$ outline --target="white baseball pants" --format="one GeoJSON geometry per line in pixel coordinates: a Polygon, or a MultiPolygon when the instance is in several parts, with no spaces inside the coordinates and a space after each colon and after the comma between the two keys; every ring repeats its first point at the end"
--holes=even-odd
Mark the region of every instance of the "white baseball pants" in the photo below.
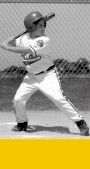
{"type": "Polygon", "coordinates": [[[33,75],[28,73],[24,78],[23,82],[22,83],[17,91],[13,101],[16,114],[16,119],[17,123],[21,123],[27,121],[28,121],[26,110],[26,103],[27,101],[33,93],[37,90],[39,90],[54,102],[58,108],[64,112],[66,116],[67,116],[71,119],[75,121],[78,121],[82,119],[83,118],[74,107],[66,98],[67,97],[63,96],[62,90],[58,78],[57,74],[55,70],[51,70],[50,72],[38,75],[33,75]]]}

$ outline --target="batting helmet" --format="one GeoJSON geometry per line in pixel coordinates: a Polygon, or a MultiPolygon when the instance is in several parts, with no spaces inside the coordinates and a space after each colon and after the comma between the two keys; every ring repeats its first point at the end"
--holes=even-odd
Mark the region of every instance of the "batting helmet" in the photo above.
{"type": "MultiPolygon", "coordinates": [[[[44,19],[43,15],[39,12],[37,11],[35,11],[30,13],[25,17],[24,21],[24,25],[27,31],[33,31],[37,28],[36,27],[35,23],[42,19],[44,19]]],[[[45,25],[46,27],[46,23],[45,21],[45,25]]]]}

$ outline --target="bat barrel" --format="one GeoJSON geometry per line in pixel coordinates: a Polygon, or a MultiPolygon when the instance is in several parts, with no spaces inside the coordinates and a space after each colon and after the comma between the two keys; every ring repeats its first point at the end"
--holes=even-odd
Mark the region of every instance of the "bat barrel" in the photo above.
{"type": "Polygon", "coordinates": [[[53,12],[51,13],[46,16],[45,17],[46,22],[47,21],[53,18],[54,16],[55,18],[55,14],[53,12]]]}

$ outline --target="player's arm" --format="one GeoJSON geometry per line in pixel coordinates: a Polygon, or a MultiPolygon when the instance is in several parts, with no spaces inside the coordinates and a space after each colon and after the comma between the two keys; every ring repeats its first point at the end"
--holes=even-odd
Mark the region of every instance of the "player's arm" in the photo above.
{"type": "Polygon", "coordinates": [[[11,52],[18,53],[22,53],[20,54],[24,53],[28,53],[31,54],[32,53],[32,49],[28,46],[23,47],[19,46],[16,46],[16,40],[17,39],[13,38],[11,39],[10,39],[6,41],[5,42],[0,44],[0,47],[11,52]]]}

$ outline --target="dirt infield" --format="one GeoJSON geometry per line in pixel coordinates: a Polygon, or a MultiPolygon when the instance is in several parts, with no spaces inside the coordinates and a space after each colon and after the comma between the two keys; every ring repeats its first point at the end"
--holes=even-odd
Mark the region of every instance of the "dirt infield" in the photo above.
{"type": "MultiPolygon", "coordinates": [[[[33,125],[35,128],[35,130],[34,131],[30,131],[24,132],[25,131],[19,132],[12,131],[12,129],[16,123],[15,118],[15,116],[13,112],[0,112],[0,139],[64,139],[62,138],[67,139],[67,138],[74,139],[81,139],[85,138],[86,139],[90,139],[90,136],[86,137],[84,137],[80,136],[80,133],[78,129],[74,123],[70,120],[65,117],[61,112],[57,111],[30,111],[32,112],[27,112],[28,117],[29,121],[29,124],[33,125]]],[[[89,126],[90,128],[90,113],[88,112],[82,112],[83,116],[84,114],[85,119],[89,126]]]]}

